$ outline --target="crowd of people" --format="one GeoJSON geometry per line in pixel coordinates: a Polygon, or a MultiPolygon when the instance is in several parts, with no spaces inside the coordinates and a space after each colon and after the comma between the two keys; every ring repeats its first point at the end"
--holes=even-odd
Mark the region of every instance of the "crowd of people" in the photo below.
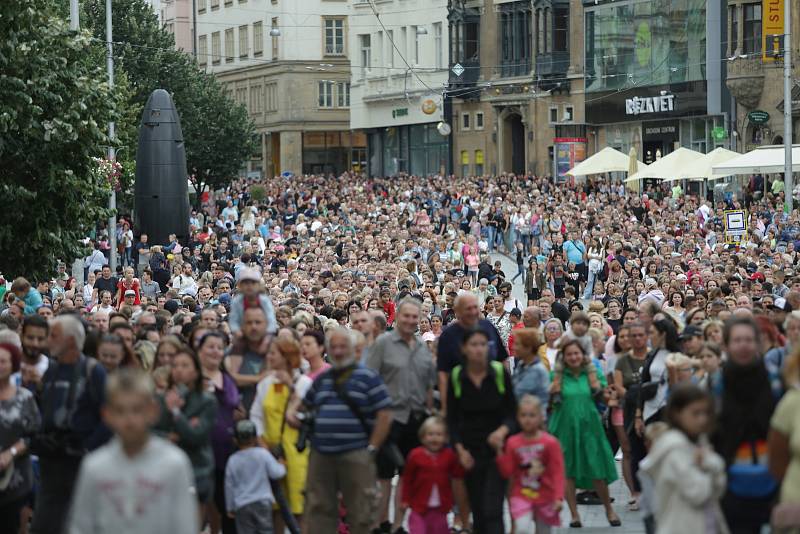
{"type": "Polygon", "coordinates": [[[648,532],[756,533],[770,523],[777,529],[800,528],[800,419],[800,285],[797,214],[782,216],[783,190],[729,197],[716,202],[654,185],[639,193],[602,180],[555,185],[548,179],[524,176],[371,179],[348,174],[339,178],[308,176],[257,183],[241,180],[208,196],[190,216],[191,237],[154,244],[122,217],[116,229],[122,263],[114,272],[109,265],[108,232],[94,234],[83,277],[74,278],[59,264],[52,279],[0,278],[0,525],[11,534],[138,532],[309,533],[546,533],[559,526],[582,527],[579,503],[602,506],[610,527],[621,526],[620,507],[639,512],[648,532]],[[722,220],[724,209],[748,209],[748,234],[736,245],[726,244],[722,220]],[[620,474],[629,494],[628,502],[613,502],[608,489],[620,474]],[[518,268],[505,273],[501,253],[518,268]]]}

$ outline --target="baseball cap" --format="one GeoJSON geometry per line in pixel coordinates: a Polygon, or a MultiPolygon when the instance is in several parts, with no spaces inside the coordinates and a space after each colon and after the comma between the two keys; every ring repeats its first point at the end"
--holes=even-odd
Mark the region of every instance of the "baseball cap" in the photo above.
{"type": "Polygon", "coordinates": [[[126,290],[124,294],[125,297],[131,296],[135,297],[136,293],[134,290],[129,290],[131,289],[127,290],[126,290]]]}
{"type": "Polygon", "coordinates": [[[239,276],[239,282],[250,281],[259,282],[261,279],[261,274],[257,269],[253,268],[243,268],[239,276]]]}
{"type": "Polygon", "coordinates": [[[257,434],[257,430],[255,425],[251,420],[245,419],[237,422],[235,427],[234,436],[236,440],[240,441],[244,441],[249,440],[255,438],[257,434]]]}
{"type": "Polygon", "coordinates": [[[790,312],[793,310],[791,305],[784,297],[780,297],[774,300],[772,307],[774,309],[778,309],[786,312],[790,312]]]}
{"type": "Polygon", "coordinates": [[[703,336],[703,332],[701,328],[695,325],[687,325],[679,337],[679,340],[687,340],[693,337],[703,336]]]}
{"type": "Polygon", "coordinates": [[[518,308],[514,308],[508,313],[512,316],[521,317],[522,315],[522,313],[520,309],[518,308]]]}

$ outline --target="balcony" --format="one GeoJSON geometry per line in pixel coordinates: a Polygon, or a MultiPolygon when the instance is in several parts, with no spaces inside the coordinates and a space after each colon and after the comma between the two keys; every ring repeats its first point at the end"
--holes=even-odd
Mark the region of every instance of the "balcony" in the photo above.
{"type": "Polygon", "coordinates": [[[749,109],[753,109],[757,107],[763,91],[764,83],[765,68],[760,55],[752,57],[738,57],[726,63],[727,69],[727,77],[726,82],[729,89],[738,102],[749,109]]]}
{"type": "Polygon", "coordinates": [[[449,65],[449,85],[451,89],[467,89],[475,87],[480,76],[480,62],[476,59],[466,60],[459,64],[465,69],[459,77],[453,71],[454,64],[449,65]]]}
{"type": "Polygon", "coordinates": [[[556,51],[538,55],[536,57],[536,69],[535,73],[538,78],[543,78],[561,76],[563,77],[568,71],[570,57],[568,51],[556,51]]]}

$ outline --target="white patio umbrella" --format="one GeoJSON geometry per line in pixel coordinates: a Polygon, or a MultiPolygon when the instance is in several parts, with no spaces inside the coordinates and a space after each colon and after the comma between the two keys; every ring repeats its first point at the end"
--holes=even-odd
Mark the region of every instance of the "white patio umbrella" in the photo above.
{"type": "Polygon", "coordinates": [[[625,181],[629,182],[647,178],[665,179],[677,176],[686,167],[698,159],[703,157],[704,154],[688,149],[681,147],[658,160],[650,165],[646,168],[627,178],[625,181]]]}
{"type": "MultiPolygon", "coordinates": [[[[629,156],[611,147],[606,147],[577,165],[565,174],[573,176],[582,176],[609,173],[610,172],[626,172],[629,170],[630,160],[629,156]]],[[[638,169],[640,170],[647,166],[643,163],[638,161],[638,169]]]]}
{"type": "MultiPolygon", "coordinates": [[[[783,173],[785,162],[785,148],[781,145],[759,147],[736,158],[712,166],[712,172],[715,177],[721,177],[742,174],[758,174],[783,173]]],[[[792,172],[800,172],[800,145],[792,145],[792,172]]]]}
{"type": "Polygon", "coordinates": [[[742,155],[741,154],[721,147],[718,147],[711,152],[696,160],[689,164],[676,175],[666,178],[665,181],[672,181],[684,179],[690,179],[694,181],[712,180],[720,178],[722,176],[715,176],[712,171],[713,166],[729,161],[742,155]]]}

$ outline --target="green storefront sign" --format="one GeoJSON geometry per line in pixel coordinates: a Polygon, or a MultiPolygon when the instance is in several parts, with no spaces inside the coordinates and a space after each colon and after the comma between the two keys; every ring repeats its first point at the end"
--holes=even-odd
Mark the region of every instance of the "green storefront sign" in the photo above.
{"type": "Polygon", "coordinates": [[[392,113],[393,118],[408,116],[408,108],[399,108],[393,110],[392,113]]]}
{"type": "Polygon", "coordinates": [[[768,112],[761,110],[755,110],[748,113],[748,120],[753,124],[764,124],[768,122],[770,118],[770,116],[768,112]]]}
{"type": "Polygon", "coordinates": [[[727,132],[725,128],[723,127],[714,127],[712,130],[712,135],[715,140],[723,140],[727,138],[727,132]]]}

